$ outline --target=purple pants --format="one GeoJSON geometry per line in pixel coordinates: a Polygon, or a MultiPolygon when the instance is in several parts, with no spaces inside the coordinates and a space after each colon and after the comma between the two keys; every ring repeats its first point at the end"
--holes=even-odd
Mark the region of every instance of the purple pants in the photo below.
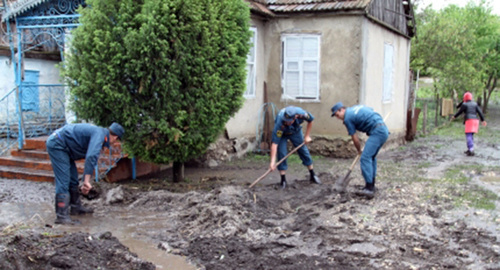
{"type": "Polygon", "coordinates": [[[467,147],[469,151],[473,151],[474,149],[474,133],[466,133],[466,137],[467,147]]]}

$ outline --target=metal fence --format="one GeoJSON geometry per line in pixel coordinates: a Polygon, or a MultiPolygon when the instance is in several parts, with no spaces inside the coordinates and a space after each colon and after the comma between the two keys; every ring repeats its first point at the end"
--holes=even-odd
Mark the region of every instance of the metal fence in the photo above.
{"type": "Polygon", "coordinates": [[[425,135],[431,132],[436,128],[441,126],[449,121],[451,116],[450,114],[443,116],[442,113],[442,106],[443,98],[436,99],[428,98],[417,98],[416,103],[416,108],[420,109],[420,114],[418,119],[417,130],[417,135],[425,135]]]}
{"type": "Polygon", "coordinates": [[[65,104],[64,85],[34,85],[13,89],[0,99],[0,154],[4,154],[17,143],[20,149],[19,144],[26,138],[42,136],[47,135],[65,124],[65,104]]]}

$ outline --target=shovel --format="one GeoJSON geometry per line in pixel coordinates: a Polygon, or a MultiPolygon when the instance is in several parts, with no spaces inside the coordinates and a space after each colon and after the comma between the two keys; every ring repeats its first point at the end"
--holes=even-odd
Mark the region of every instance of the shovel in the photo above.
{"type": "MultiPolygon", "coordinates": [[[[349,183],[350,181],[349,176],[351,173],[355,165],[360,158],[360,154],[358,154],[351,165],[346,175],[343,177],[338,178],[336,181],[334,188],[337,192],[343,192],[349,183]]],[[[384,118],[383,121],[385,122],[391,113],[390,111],[384,118]]]]}
{"type": "Polygon", "coordinates": [[[336,181],[334,189],[338,192],[343,192],[348,184],[350,180],[349,177],[355,165],[360,158],[360,154],[358,154],[351,165],[347,173],[344,177],[339,177],[336,181]]]}
{"type": "MultiPolygon", "coordinates": [[[[283,162],[285,160],[292,154],[302,147],[305,143],[304,141],[303,143],[298,146],[292,150],[284,157],[279,161],[276,163],[276,167],[277,166],[283,162]]],[[[268,169],[264,174],[253,182],[253,183],[248,187],[251,188],[255,185],[265,177],[271,172],[271,169],[268,169]]]]}

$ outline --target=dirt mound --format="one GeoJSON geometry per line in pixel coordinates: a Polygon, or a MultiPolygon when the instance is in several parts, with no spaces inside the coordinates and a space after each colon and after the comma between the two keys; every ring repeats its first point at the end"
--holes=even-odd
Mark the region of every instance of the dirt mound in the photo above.
{"type": "MultiPolygon", "coordinates": [[[[150,237],[161,241],[171,248],[171,253],[187,256],[198,265],[210,269],[370,269],[376,268],[393,269],[431,268],[440,269],[461,266],[470,269],[477,267],[495,268],[500,265],[497,239],[486,231],[467,224],[462,221],[443,216],[445,209],[453,209],[452,201],[432,199],[426,203],[419,202],[427,189],[426,183],[399,184],[385,183],[379,185],[378,195],[373,201],[352,195],[335,193],[331,187],[335,178],[323,174],[324,185],[318,186],[305,181],[296,181],[283,191],[278,189],[276,185],[259,186],[251,190],[243,186],[223,186],[209,192],[197,191],[180,194],[163,191],[145,193],[131,205],[130,209],[142,209],[160,213],[168,222],[162,223],[162,231],[142,232],[150,237]]],[[[350,191],[361,187],[351,186],[350,191]]]]}
{"type": "Polygon", "coordinates": [[[98,235],[92,235],[84,233],[60,234],[55,234],[55,232],[40,232],[20,231],[6,237],[2,237],[0,243],[0,269],[71,269],[132,269],[151,270],[156,268],[153,264],[140,259],[126,247],[121,244],[109,231],[98,235]]]}

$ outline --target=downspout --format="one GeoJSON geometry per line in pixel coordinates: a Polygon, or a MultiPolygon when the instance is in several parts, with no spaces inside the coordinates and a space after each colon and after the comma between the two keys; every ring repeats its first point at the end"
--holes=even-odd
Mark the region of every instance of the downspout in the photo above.
{"type": "Polygon", "coordinates": [[[16,83],[17,105],[16,109],[18,112],[18,148],[23,150],[24,140],[24,127],[22,113],[22,91],[21,87],[22,81],[22,48],[21,37],[22,39],[21,33],[18,28],[17,18],[14,20],[16,21],[17,41],[17,62],[15,75],[16,83]]]}
{"type": "MultiPolygon", "coordinates": [[[[7,18],[5,21],[7,27],[7,31],[9,40],[9,45],[11,53],[11,62],[13,65],[14,75],[16,87],[16,98],[17,102],[16,111],[19,117],[18,124],[18,148],[21,149],[23,148],[23,144],[24,142],[23,137],[21,109],[21,103],[19,90],[20,84],[20,61],[21,59],[20,52],[16,60],[16,56],[14,47],[13,34],[11,29],[10,20],[7,18]]],[[[5,0],[3,0],[5,10],[8,9],[5,0]]],[[[20,40],[19,38],[20,34],[18,34],[18,49],[20,46],[20,40]]],[[[16,21],[16,30],[17,28],[17,19],[16,21]]],[[[19,53],[19,48],[18,51],[19,53]]]]}

